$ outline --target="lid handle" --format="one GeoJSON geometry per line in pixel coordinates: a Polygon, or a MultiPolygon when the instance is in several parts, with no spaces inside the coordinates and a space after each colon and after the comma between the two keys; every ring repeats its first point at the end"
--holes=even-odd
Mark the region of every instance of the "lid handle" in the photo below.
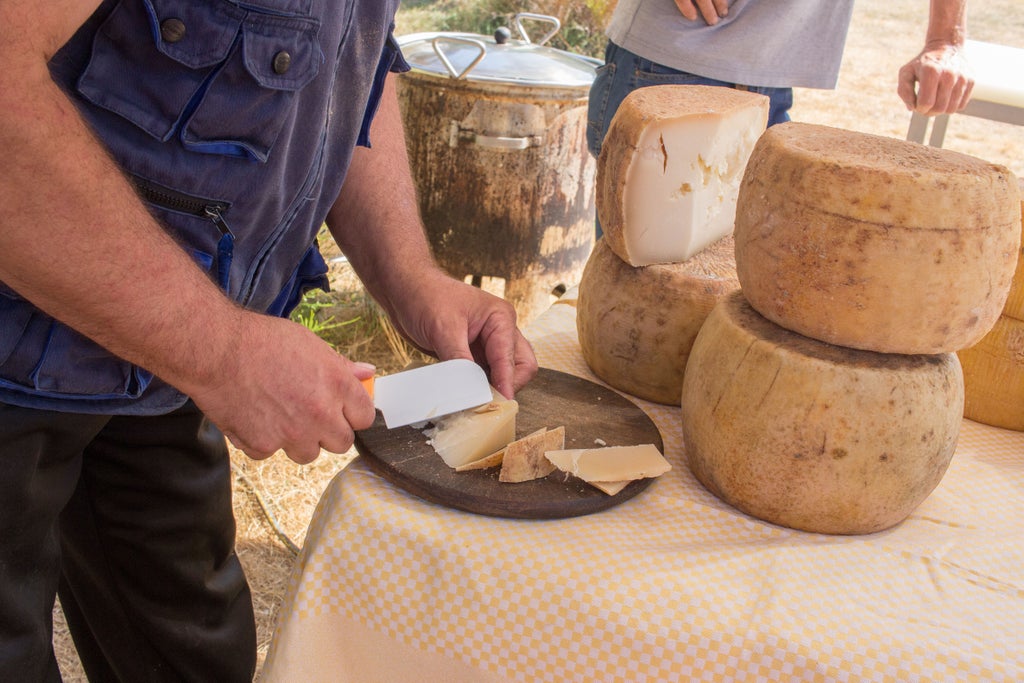
{"type": "Polygon", "coordinates": [[[522,24],[522,19],[530,19],[553,24],[553,26],[536,44],[542,46],[556,34],[560,30],[561,22],[557,17],[546,15],[524,12],[515,15],[514,19],[516,27],[524,42],[529,43],[533,42],[525,30],[522,24]]]}
{"type": "Polygon", "coordinates": [[[431,42],[434,51],[452,78],[457,80],[465,77],[485,57],[487,48],[483,42],[476,39],[451,36],[437,36],[431,42]],[[479,52],[476,56],[461,72],[456,70],[448,58],[444,53],[441,47],[442,42],[466,44],[467,45],[478,48],[479,52]]]}

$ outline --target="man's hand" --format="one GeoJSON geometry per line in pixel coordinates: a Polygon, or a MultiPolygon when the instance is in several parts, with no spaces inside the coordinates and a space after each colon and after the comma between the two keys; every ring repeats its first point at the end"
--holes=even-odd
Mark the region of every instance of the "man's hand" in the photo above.
{"type": "Polygon", "coordinates": [[[675,0],[675,3],[682,15],[688,20],[695,21],[701,18],[709,25],[714,25],[718,23],[719,18],[727,16],[728,12],[728,0],[675,0]]]}
{"type": "Polygon", "coordinates": [[[916,57],[901,68],[898,74],[898,94],[909,110],[927,115],[950,114],[962,110],[969,101],[974,83],[960,46],[944,44],[933,47],[927,47],[916,57]]]}
{"type": "Polygon", "coordinates": [[[454,279],[437,270],[424,276],[406,297],[391,298],[391,318],[398,329],[423,350],[434,354],[442,360],[457,358],[473,359],[488,371],[491,383],[503,395],[510,398],[536,374],[538,365],[532,349],[516,326],[516,315],[511,304],[486,292],[454,279]]]}
{"type": "Polygon", "coordinates": [[[263,459],[282,449],[292,461],[305,464],[314,460],[322,448],[335,453],[344,453],[353,445],[354,430],[369,428],[375,417],[373,402],[359,381],[373,375],[374,366],[348,361],[306,328],[286,319],[240,311],[232,323],[237,331],[236,348],[214,376],[205,378],[201,386],[187,388],[193,400],[236,446],[255,459],[263,459]]]}

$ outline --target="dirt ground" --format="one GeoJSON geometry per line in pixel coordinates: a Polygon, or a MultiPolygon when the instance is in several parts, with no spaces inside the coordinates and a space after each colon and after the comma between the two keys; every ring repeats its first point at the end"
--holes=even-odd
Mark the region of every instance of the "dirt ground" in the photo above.
{"type": "MultiPolygon", "coordinates": [[[[247,571],[252,588],[259,631],[259,657],[261,663],[270,644],[276,615],[294,562],[294,550],[302,544],[306,528],[318,500],[331,478],[356,456],[351,452],[341,455],[325,453],[313,464],[299,467],[280,454],[264,462],[255,462],[236,452],[231,459],[237,475],[234,494],[238,529],[237,549],[247,571]]],[[[797,90],[793,119],[901,138],[905,137],[910,117],[895,94],[897,69],[919,50],[924,33],[928,0],[860,0],[856,7],[838,87],[833,91],[797,90]]],[[[1024,178],[1024,128],[965,117],[954,117],[947,132],[945,147],[1005,165],[1024,178]]],[[[1020,0],[990,0],[969,7],[969,34],[975,39],[1024,47],[1024,12],[1020,12],[1020,0]]],[[[359,359],[369,359],[385,369],[396,369],[404,364],[382,332],[349,347],[348,354],[359,359]]],[[[66,682],[85,681],[58,608],[55,612],[55,644],[66,682]]],[[[335,263],[333,273],[334,289],[352,305],[354,315],[364,315],[369,308],[358,281],[344,263],[335,263]]],[[[338,320],[349,312],[340,310],[338,320]]]]}

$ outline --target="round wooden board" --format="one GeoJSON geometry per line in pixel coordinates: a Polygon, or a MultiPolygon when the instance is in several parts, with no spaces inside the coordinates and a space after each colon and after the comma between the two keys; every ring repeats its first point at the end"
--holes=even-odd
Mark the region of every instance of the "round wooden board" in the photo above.
{"type": "MultiPolygon", "coordinates": [[[[503,483],[498,480],[499,467],[457,473],[448,466],[427,442],[422,430],[408,427],[387,430],[379,413],[373,426],[356,434],[356,448],[374,470],[393,484],[425,500],[469,512],[491,516],[530,519],[551,519],[585,515],[610,508],[632,498],[652,483],[650,478],[633,481],[617,494],[610,496],[583,481],[556,470],[545,478],[519,483],[503,483]]],[[[551,369],[541,368],[535,378],[518,393],[517,439],[541,428],[565,427],[565,448],[594,448],[598,438],[608,446],[654,444],[663,451],[662,437],[653,421],[635,404],[612,390],[584,379],[551,369]]]]}

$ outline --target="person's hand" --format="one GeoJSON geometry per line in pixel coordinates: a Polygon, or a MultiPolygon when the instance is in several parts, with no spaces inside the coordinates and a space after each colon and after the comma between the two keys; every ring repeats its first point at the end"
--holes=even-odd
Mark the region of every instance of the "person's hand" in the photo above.
{"type": "Polygon", "coordinates": [[[217,377],[206,378],[201,387],[188,392],[199,407],[221,430],[233,444],[254,459],[263,459],[282,449],[292,461],[304,464],[315,460],[322,448],[335,453],[344,453],[353,445],[355,430],[368,428],[376,418],[373,403],[360,381],[373,376],[374,366],[349,361],[306,328],[290,320],[240,311],[237,321],[231,321],[237,326],[236,348],[220,369],[217,377]]]}
{"type": "Polygon", "coordinates": [[[516,314],[511,304],[480,289],[454,279],[437,270],[422,275],[413,287],[409,287],[404,296],[392,298],[391,320],[403,334],[421,349],[443,360],[458,358],[473,359],[488,371],[491,383],[501,394],[510,398],[536,374],[538,367],[532,348],[516,326],[516,314]]]}
{"type": "Polygon", "coordinates": [[[974,82],[962,53],[962,48],[948,43],[934,46],[926,46],[922,52],[900,69],[898,75],[898,93],[908,110],[927,115],[950,114],[962,110],[969,101],[974,82]]]}
{"type": "Polygon", "coordinates": [[[675,3],[682,15],[688,20],[695,21],[701,18],[709,25],[716,25],[719,19],[728,15],[728,0],[675,0],[675,3]]]}

